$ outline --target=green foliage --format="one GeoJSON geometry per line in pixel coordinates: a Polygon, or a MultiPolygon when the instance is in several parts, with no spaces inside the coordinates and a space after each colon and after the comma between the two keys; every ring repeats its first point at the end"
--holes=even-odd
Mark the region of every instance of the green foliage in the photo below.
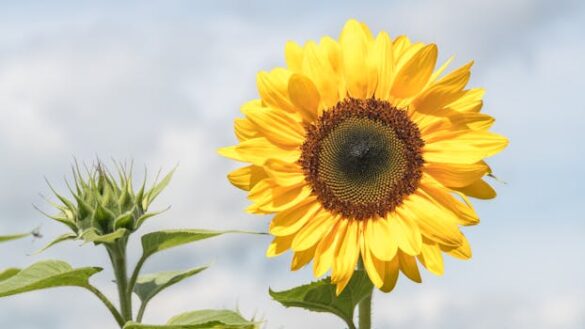
{"type": "Polygon", "coordinates": [[[18,234],[12,235],[0,236],[0,243],[6,242],[23,238],[31,235],[33,233],[25,233],[23,234],[18,234]]]}
{"type": "Polygon", "coordinates": [[[330,282],[329,278],[324,279],[310,284],[301,286],[288,290],[279,292],[270,290],[269,293],[274,299],[286,307],[300,307],[311,311],[332,313],[342,319],[351,328],[355,328],[353,321],[355,308],[361,301],[372,293],[373,286],[366,273],[362,270],[358,270],[353,275],[349,283],[340,295],[336,297],[336,286],[330,282]]]}
{"type": "Polygon", "coordinates": [[[0,281],[0,297],[8,296],[36,290],[66,286],[89,287],[89,278],[96,273],[101,271],[101,268],[93,267],[89,267],[74,269],[66,262],[55,260],[43,261],[34,264],[29,267],[17,272],[13,272],[11,276],[4,280],[0,281]]]}
{"type": "Polygon", "coordinates": [[[247,320],[238,313],[230,310],[199,310],[178,315],[172,318],[164,325],[148,325],[131,322],[125,325],[123,329],[255,329],[259,327],[257,322],[247,320]]]}

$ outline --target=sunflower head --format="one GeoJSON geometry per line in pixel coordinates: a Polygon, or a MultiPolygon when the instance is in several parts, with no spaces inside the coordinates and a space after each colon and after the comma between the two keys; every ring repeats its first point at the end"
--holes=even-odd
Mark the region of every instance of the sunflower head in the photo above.
{"type": "Polygon", "coordinates": [[[468,198],[491,199],[496,193],[483,179],[492,172],[484,159],[502,150],[508,139],[488,131],[495,119],[481,112],[483,89],[466,89],[472,63],[464,65],[447,74],[443,73],[451,60],[436,69],[437,48],[434,44],[414,43],[404,36],[393,38],[383,31],[375,37],[365,24],[349,19],[337,40],[326,36],[318,42],[309,41],[303,47],[291,41],[285,47],[286,67],[259,73],[257,81],[259,98],[242,105],[243,118],[235,119],[235,130],[238,144],[220,149],[222,155],[249,164],[230,173],[228,178],[236,186],[247,191],[251,203],[248,213],[274,214],[269,230],[275,237],[267,252],[267,256],[276,256],[290,249],[294,252],[291,268],[296,270],[313,261],[314,274],[319,277],[331,270],[331,278],[340,293],[349,281],[360,257],[372,282],[383,291],[393,290],[400,272],[416,282],[420,282],[419,263],[435,274],[443,274],[443,252],[463,260],[471,257],[470,247],[459,227],[477,224],[479,220],[468,198]]]}

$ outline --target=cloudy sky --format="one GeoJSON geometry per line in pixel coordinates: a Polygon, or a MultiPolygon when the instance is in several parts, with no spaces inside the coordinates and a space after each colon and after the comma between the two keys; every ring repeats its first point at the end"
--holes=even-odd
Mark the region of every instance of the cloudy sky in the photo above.
{"type": "MultiPolygon", "coordinates": [[[[422,286],[402,278],[393,293],[374,295],[374,328],[452,329],[580,329],[585,327],[585,223],[582,213],[585,152],[581,133],[585,130],[585,103],[579,99],[585,89],[585,35],[585,6],[582,1],[500,0],[463,1],[449,0],[331,2],[295,1],[166,1],[86,2],[0,1],[0,233],[21,232],[41,225],[43,240],[27,239],[0,247],[0,267],[26,266],[43,258],[61,258],[76,266],[108,266],[105,251],[73,242],[63,244],[39,256],[27,256],[65,229],[36,213],[31,204],[50,210],[41,195],[49,195],[44,176],[61,190],[73,158],[90,163],[96,158],[133,159],[138,168],[169,169],[180,163],[173,183],[155,204],[162,209],[171,203],[173,209],[144,226],[145,231],[176,227],[217,229],[234,228],[265,231],[270,218],[245,215],[246,197],[226,181],[225,174],[238,165],[217,155],[215,149],[235,142],[231,124],[243,102],[256,97],[255,72],[284,64],[283,48],[287,39],[302,42],[326,35],[337,36],[348,17],[367,22],[375,33],[384,29],[394,36],[405,34],[418,41],[438,43],[441,60],[455,54],[453,68],[474,58],[475,62],[471,85],[487,88],[484,111],[498,118],[494,130],[510,137],[510,147],[490,161],[497,175],[508,183],[498,185],[499,199],[476,203],[483,224],[465,230],[474,248],[474,258],[467,262],[448,260],[443,278],[424,273],[422,286]]],[[[147,263],[145,271],[183,269],[213,262],[211,269],[161,294],[149,307],[145,321],[160,324],[176,313],[203,308],[239,308],[245,315],[265,319],[267,328],[342,328],[342,322],[330,315],[285,309],[268,297],[267,288],[283,289],[312,280],[310,269],[288,272],[289,254],[272,260],[263,257],[270,238],[253,236],[226,236],[158,254],[147,263]]],[[[63,288],[0,299],[0,328],[25,329],[115,328],[115,323],[96,298],[79,289],[63,288]]],[[[110,271],[95,276],[94,282],[115,298],[110,271]]],[[[134,257],[140,247],[133,243],[134,257]]]]}

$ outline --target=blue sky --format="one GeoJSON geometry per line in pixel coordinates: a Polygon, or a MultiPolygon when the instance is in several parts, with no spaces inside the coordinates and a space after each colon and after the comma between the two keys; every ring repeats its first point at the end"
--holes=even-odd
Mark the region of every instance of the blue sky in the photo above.
{"type": "MultiPolygon", "coordinates": [[[[218,147],[235,143],[231,125],[243,102],[256,97],[255,74],[283,64],[283,44],[288,40],[303,42],[326,35],[337,37],[346,19],[354,17],[369,24],[373,31],[387,30],[393,37],[404,33],[415,40],[438,43],[441,60],[455,54],[454,68],[472,59],[476,60],[470,85],[487,88],[484,110],[498,119],[493,129],[511,138],[509,149],[489,160],[497,175],[508,184],[497,184],[499,199],[475,203],[483,223],[465,230],[474,249],[474,258],[467,262],[449,260],[443,278],[424,273],[422,286],[401,279],[392,295],[376,294],[374,304],[375,328],[578,329],[585,327],[585,261],[585,224],[582,214],[585,152],[581,134],[585,128],[585,104],[579,99],[585,87],[585,38],[582,32],[585,19],[585,5],[578,1],[441,1],[419,0],[415,1],[310,2],[209,1],[91,2],[0,2],[0,233],[25,231],[42,224],[43,241],[26,240],[4,245],[0,250],[0,267],[23,266],[44,258],[62,258],[76,266],[107,265],[104,251],[73,243],[63,244],[39,256],[26,256],[65,229],[45,219],[32,209],[32,202],[49,211],[40,194],[50,194],[43,180],[45,176],[61,189],[73,157],[90,163],[96,157],[134,160],[138,167],[169,168],[181,163],[174,180],[157,204],[161,209],[172,203],[172,209],[145,227],[147,231],[174,227],[266,229],[269,218],[245,215],[246,197],[224,180],[227,172],[238,165],[215,154],[218,147]]],[[[160,323],[175,314],[198,308],[239,308],[245,315],[266,318],[268,328],[340,328],[341,322],[332,316],[282,308],[267,296],[268,286],[282,289],[312,280],[310,270],[288,272],[289,254],[272,260],[263,257],[269,238],[244,236],[228,236],[155,256],[145,270],[181,269],[213,262],[213,268],[165,293],[152,302],[145,320],[160,323]]],[[[114,328],[106,310],[91,295],[70,287],[0,299],[0,327],[20,329],[114,328]]],[[[115,293],[108,270],[95,279],[113,297],[115,293]]]]}

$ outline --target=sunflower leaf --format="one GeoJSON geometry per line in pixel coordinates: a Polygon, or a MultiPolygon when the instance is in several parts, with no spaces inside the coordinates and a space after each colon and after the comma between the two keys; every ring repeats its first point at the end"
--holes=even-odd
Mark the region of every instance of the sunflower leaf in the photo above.
{"type": "Polygon", "coordinates": [[[146,258],[157,252],[178,246],[214,237],[227,233],[238,232],[236,231],[213,231],[197,229],[186,229],[182,230],[170,230],[158,231],[146,234],[141,237],[143,249],[143,258],[146,258]]]}
{"type": "Polygon", "coordinates": [[[238,313],[230,310],[201,310],[184,313],[171,318],[165,325],[149,325],[132,322],[127,323],[124,327],[124,329],[219,329],[252,329],[259,328],[258,323],[254,321],[247,320],[238,313]]]}
{"type": "Polygon", "coordinates": [[[353,321],[355,307],[366,297],[372,293],[373,286],[366,273],[362,270],[357,270],[353,275],[350,281],[341,294],[336,297],[336,286],[327,278],[307,285],[303,285],[286,291],[277,291],[269,290],[271,297],[286,307],[298,307],[306,309],[310,311],[331,313],[342,319],[351,328],[355,328],[353,321]]]}
{"type": "Polygon", "coordinates": [[[137,280],[133,290],[143,303],[146,303],[163,290],[169,287],[201,272],[207,269],[209,266],[205,266],[182,271],[162,272],[140,276],[137,280]]]}
{"type": "Polygon", "coordinates": [[[0,281],[2,281],[6,280],[19,273],[21,270],[17,268],[10,268],[0,271],[0,281]]]}
{"type": "Polygon", "coordinates": [[[12,271],[11,275],[4,280],[0,281],[0,297],[4,297],[36,290],[58,287],[68,286],[89,287],[89,278],[96,273],[101,271],[101,268],[93,267],[89,267],[74,269],[66,262],[55,260],[38,262],[20,271],[16,272],[12,271]]]}

